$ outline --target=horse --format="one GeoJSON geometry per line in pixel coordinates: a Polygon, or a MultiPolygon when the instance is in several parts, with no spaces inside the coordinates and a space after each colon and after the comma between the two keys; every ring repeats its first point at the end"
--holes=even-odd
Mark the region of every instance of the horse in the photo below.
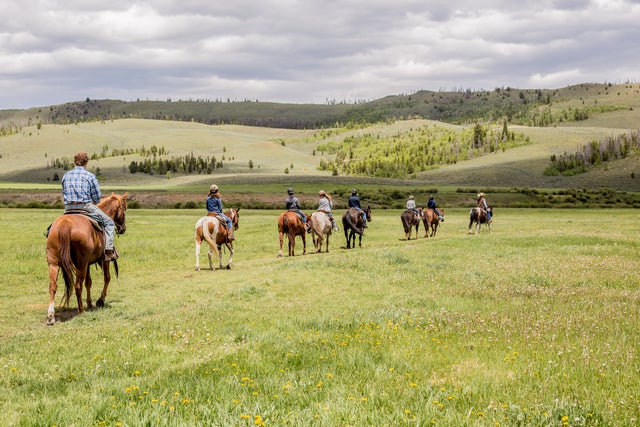
{"type": "Polygon", "coordinates": [[[489,233],[491,233],[491,221],[488,221],[488,217],[487,213],[491,214],[491,218],[493,218],[493,211],[491,206],[488,206],[486,211],[479,207],[472,208],[470,211],[470,220],[468,229],[468,233],[472,235],[472,226],[475,221],[476,227],[476,234],[480,233],[481,224],[486,224],[488,229],[489,233]]]}
{"type": "Polygon", "coordinates": [[[405,210],[401,215],[401,219],[405,233],[405,240],[411,240],[412,229],[415,225],[416,237],[417,240],[418,236],[418,231],[420,222],[423,217],[422,208],[417,208],[417,214],[414,210],[410,209],[405,210]]]}
{"type": "MultiPolygon", "coordinates": [[[[199,260],[202,241],[206,241],[209,245],[208,258],[210,270],[214,270],[212,259],[214,252],[219,261],[219,268],[222,269],[222,245],[226,246],[230,253],[228,262],[225,268],[231,269],[233,254],[234,254],[233,245],[233,241],[227,240],[227,232],[221,224],[220,219],[214,215],[208,215],[201,218],[196,222],[195,229],[195,238],[196,244],[195,248],[196,262],[195,269],[200,272],[200,267],[199,260]]],[[[231,219],[234,231],[239,228],[239,209],[232,209],[226,210],[225,215],[231,219]]]]}
{"type": "MultiPolygon", "coordinates": [[[[295,236],[301,236],[303,244],[303,255],[306,254],[306,228],[304,224],[297,213],[292,211],[286,211],[279,216],[278,221],[279,242],[280,246],[278,257],[282,257],[282,250],[284,235],[287,234],[289,243],[288,246],[289,251],[289,256],[295,256],[295,236]]],[[[310,219],[307,214],[307,220],[309,223],[310,219]]]]}
{"type": "MultiPolygon", "coordinates": [[[[90,291],[92,283],[89,266],[93,264],[99,265],[103,269],[104,286],[100,297],[96,303],[99,308],[104,306],[111,277],[110,272],[110,261],[106,261],[104,256],[105,242],[104,232],[91,217],[84,213],[65,213],[54,220],[48,232],[46,247],[46,259],[49,269],[49,304],[47,314],[47,325],[55,325],[55,295],[58,285],[58,276],[61,268],[66,288],[63,300],[63,305],[68,308],[72,285],[75,289],[79,314],[83,313],[82,292],[83,283],[87,291],[86,303],[89,310],[93,307],[90,291]]],[[[125,233],[126,227],[127,193],[120,195],[112,193],[110,196],[103,198],[97,206],[107,215],[114,220],[117,235],[125,233]]],[[[117,277],[118,273],[117,261],[113,261],[117,277]]]]}
{"type": "MultiPolygon", "coordinates": [[[[440,220],[438,216],[433,209],[429,208],[423,211],[423,222],[425,230],[425,238],[431,237],[435,237],[440,220]],[[430,236],[429,234],[429,230],[431,230],[430,236]]],[[[439,211],[444,219],[444,214],[445,208],[438,208],[439,211]]]]}
{"type": "MultiPolygon", "coordinates": [[[[351,208],[342,214],[342,221],[346,242],[346,249],[355,248],[355,243],[356,235],[359,235],[359,245],[361,248],[361,242],[364,231],[364,221],[360,211],[356,208],[351,208]],[[351,244],[352,240],[354,244],[351,244]]],[[[371,209],[368,205],[367,208],[363,210],[365,217],[366,215],[367,222],[371,222],[371,209]]]]}
{"type": "Polygon", "coordinates": [[[316,253],[322,252],[322,246],[324,240],[325,242],[325,252],[329,253],[329,242],[333,227],[332,223],[328,215],[325,212],[317,211],[310,216],[310,224],[312,237],[316,253]]]}

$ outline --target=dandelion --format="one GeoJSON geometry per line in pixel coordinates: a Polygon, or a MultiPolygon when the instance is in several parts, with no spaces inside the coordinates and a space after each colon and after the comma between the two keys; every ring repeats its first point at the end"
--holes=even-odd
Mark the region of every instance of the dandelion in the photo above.
{"type": "Polygon", "coordinates": [[[260,415],[256,415],[254,420],[254,424],[257,426],[264,426],[265,424],[262,419],[260,415]]]}
{"type": "Polygon", "coordinates": [[[477,413],[477,417],[481,418],[482,417],[485,415],[484,412],[480,411],[478,412],[477,413]]]}

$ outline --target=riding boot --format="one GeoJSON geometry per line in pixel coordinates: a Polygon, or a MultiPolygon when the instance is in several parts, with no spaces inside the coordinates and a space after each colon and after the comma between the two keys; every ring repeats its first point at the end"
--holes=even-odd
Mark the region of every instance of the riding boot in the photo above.
{"type": "Polygon", "coordinates": [[[336,223],[335,220],[330,221],[332,222],[334,232],[335,231],[339,231],[339,228],[336,223]]]}
{"type": "Polygon", "coordinates": [[[114,261],[118,259],[119,255],[116,249],[114,248],[112,249],[108,249],[104,251],[104,260],[107,261],[114,261]]]}

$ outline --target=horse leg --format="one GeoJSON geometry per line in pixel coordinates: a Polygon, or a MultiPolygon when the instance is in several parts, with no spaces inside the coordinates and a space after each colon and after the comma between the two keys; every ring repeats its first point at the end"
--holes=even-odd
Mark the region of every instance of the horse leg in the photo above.
{"type": "Polygon", "coordinates": [[[208,261],[210,270],[214,270],[213,261],[213,250],[211,246],[212,245],[209,245],[209,249],[207,253],[208,261]]]}
{"type": "Polygon", "coordinates": [[[86,299],[87,309],[89,309],[93,308],[93,305],[91,295],[92,279],[90,273],[90,266],[87,266],[86,274],[84,283],[87,294],[86,299]]]}
{"type": "Polygon", "coordinates": [[[196,271],[200,271],[200,266],[199,259],[201,250],[201,246],[202,240],[201,240],[198,235],[196,238],[195,251],[196,262],[195,267],[196,271]]]}
{"type": "Polygon", "coordinates": [[[306,253],[306,236],[304,232],[302,233],[303,249],[303,255],[307,254],[306,253]]]}
{"type": "MultiPolygon", "coordinates": [[[[226,268],[227,270],[231,269],[233,255],[234,253],[233,247],[233,243],[231,242],[227,242],[229,243],[225,243],[225,245],[228,249],[230,254],[229,257],[228,264],[227,262],[226,268]]],[[[221,247],[219,247],[220,261],[220,266],[222,269],[222,256],[221,247]]]]}
{"type": "Polygon", "coordinates": [[[283,244],[284,234],[282,231],[279,231],[279,250],[278,257],[282,257],[282,248],[283,244]]]}
{"type": "Polygon", "coordinates": [[[105,306],[106,296],[107,298],[108,287],[110,283],[111,276],[110,271],[110,262],[104,262],[102,266],[103,272],[103,282],[104,282],[102,291],[100,297],[96,302],[96,306],[102,308],[105,306]]]}
{"type": "Polygon", "coordinates": [[[47,325],[51,325],[55,324],[55,294],[57,290],[57,281],[60,267],[56,264],[49,264],[49,303],[47,315],[47,325]]]}
{"type": "Polygon", "coordinates": [[[328,253],[329,251],[329,247],[330,235],[332,234],[327,234],[325,244],[325,252],[328,253]]]}
{"type": "Polygon", "coordinates": [[[77,298],[78,312],[79,314],[85,312],[84,306],[82,300],[82,292],[83,286],[85,279],[88,266],[83,269],[78,270],[80,274],[76,277],[75,287],[76,300],[77,298]]]}

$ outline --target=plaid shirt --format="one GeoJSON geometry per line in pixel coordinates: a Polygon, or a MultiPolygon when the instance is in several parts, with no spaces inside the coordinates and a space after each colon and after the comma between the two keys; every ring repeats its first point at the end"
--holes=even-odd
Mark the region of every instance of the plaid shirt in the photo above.
{"type": "Polygon", "coordinates": [[[83,166],[76,166],[75,169],[69,171],[64,174],[62,179],[63,197],[63,201],[65,205],[72,202],[91,203],[99,203],[101,199],[101,193],[97,179],[93,173],[87,171],[83,166]]]}

